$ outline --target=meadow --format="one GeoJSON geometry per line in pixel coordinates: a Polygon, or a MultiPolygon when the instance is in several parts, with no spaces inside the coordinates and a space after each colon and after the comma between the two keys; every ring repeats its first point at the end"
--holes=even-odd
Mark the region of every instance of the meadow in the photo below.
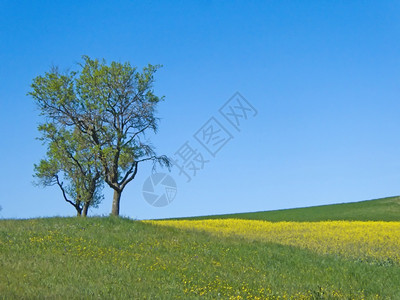
{"type": "MultiPolygon", "coordinates": [[[[324,220],[295,222],[291,220],[282,220],[285,214],[290,216],[290,211],[285,211],[278,221],[253,220],[239,217],[177,220],[137,221],[121,218],[52,218],[21,220],[0,220],[0,299],[218,299],[400,299],[399,219],[374,219],[375,214],[382,214],[376,206],[383,199],[371,201],[371,216],[364,212],[364,219],[356,222],[347,219],[335,222],[324,220]]],[[[399,198],[391,198],[392,203],[399,205],[399,198]]],[[[367,202],[360,202],[360,206],[369,206],[367,202]]],[[[388,205],[382,204],[382,210],[386,210],[388,205]]],[[[342,213],[350,214],[348,208],[342,213]]],[[[353,209],[355,216],[360,213],[353,209]]]]}
{"type": "Polygon", "coordinates": [[[400,197],[396,196],[370,200],[345,203],[288,209],[245,213],[230,214],[206,216],[187,218],[185,219],[223,219],[230,218],[241,219],[262,220],[278,222],[279,221],[293,221],[300,222],[341,220],[356,221],[400,221],[400,197]]]}
{"type": "Polygon", "coordinates": [[[180,229],[201,231],[213,234],[218,237],[233,236],[241,237],[250,241],[257,240],[308,249],[319,254],[331,254],[366,262],[378,264],[395,264],[400,265],[400,222],[366,221],[333,221],[311,222],[271,222],[254,220],[234,219],[211,219],[207,220],[185,220],[163,221],[148,221],[152,224],[174,227],[180,229]]]}

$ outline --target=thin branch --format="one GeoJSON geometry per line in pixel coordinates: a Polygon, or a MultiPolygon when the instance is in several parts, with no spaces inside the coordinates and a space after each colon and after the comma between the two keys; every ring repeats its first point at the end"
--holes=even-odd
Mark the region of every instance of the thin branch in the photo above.
{"type": "Polygon", "coordinates": [[[137,173],[138,169],[138,163],[137,161],[134,165],[134,170],[131,176],[128,178],[126,180],[121,186],[121,190],[123,190],[128,183],[134,179],[137,173]]]}
{"type": "Polygon", "coordinates": [[[80,205],[78,205],[67,198],[66,193],[63,187],[63,183],[59,181],[59,179],[58,175],[54,175],[56,179],[56,181],[62,192],[64,198],[66,202],[70,203],[72,205],[80,212],[81,210],[79,206],[80,205]]]}

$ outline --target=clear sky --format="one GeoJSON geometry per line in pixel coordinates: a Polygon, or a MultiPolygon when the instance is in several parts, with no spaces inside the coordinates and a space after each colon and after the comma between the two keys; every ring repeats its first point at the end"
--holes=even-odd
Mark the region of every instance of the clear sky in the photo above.
{"type": "MultiPolygon", "coordinates": [[[[166,97],[159,108],[158,115],[161,119],[159,134],[152,139],[159,153],[174,157],[186,142],[208,161],[188,183],[175,167],[170,174],[177,184],[177,194],[173,202],[163,208],[148,205],[142,194],[143,184],[151,173],[150,165],[142,165],[136,178],[122,194],[121,215],[141,219],[255,211],[364,200],[400,194],[400,1],[88,1],[17,1],[1,0],[0,5],[0,202],[2,218],[24,218],[44,216],[68,216],[76,214],[73,207],[63,201],[60,191],[55,187],[43,189],[33,186],[33,164],[43,159],[46,149],[38,140],[37,125],[41,120],[31,98],[27,96],[32,79],[57,64],[61,69],[74,69],[83,55],[123,62],[128,61],[141,68],[148,63],[164,65],[156,75],[155,92],[166,97]],[[238,91],[257,112],[248,111],[247,119],[241,118],[239,131],[218,111],[238,91]],[[194,136],[212,122],[217,122],[225,128],[225,144],[213,157],[194,136]]],[[[90,211],[91,215],[105,215],[111,212],[111,189],[105,186],[105,199],[98,209],[90,211]]]]}

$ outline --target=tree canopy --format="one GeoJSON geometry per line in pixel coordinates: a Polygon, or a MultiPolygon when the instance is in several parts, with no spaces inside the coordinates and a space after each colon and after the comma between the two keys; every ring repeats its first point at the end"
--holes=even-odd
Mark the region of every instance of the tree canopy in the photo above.
{"type": "Polygon", "coordinates": [[[35,175],[39,180],[39,184],[45,186],[58,185],[61,191],[65,201],[75,207],[78,216],[82,215],[86,217],[89,207],[96,207],[101,201],[103,197],[100,191],[103,185],[101,175],[101,169],[96,157],[96,153],[90,150],[90,146],[84,138],[86,138],[76,128],[72,131],[62,128],[58,128],[52,123],[39,125],[39,130],[42,134],[41,140],[48,144],[47,158],[41,160],[39,164],[35,166],[35,175]]]}
{"type": "MultiPolygon", "coordinates": [[[[159,119],[155,117],[157,104],[164,99],[155,95],[153,90],[154,74],[160,66],[147,65],[140,72],[128,62],[124,63],[114,62],[108,64],[103,60],[92,59],[87,56],[83,56],[83,63],[78,65],[78,71],[69,71],[62,73],[57,68],[53,68],[42,76],[33,78],[32,89],[29,93],[35,101],[41,113],[48,121],[38,129],[47,133],[51,129],[55,135],[59,135],[85,149],[85,162],[91,168],[100,166],[101,176],[107,184],[114,192],[111,215],[119,215],[121,194],[128,183],[134,179],[137,173],[139,164],[146,161],[152,161],[154,165],[170,166],[169,159],[164,155],[158,156],[154,148],[146,137],[146,131],[157,132],[159,119]],[[76,135],[70,132],[78,132],[76,135]]],[[[48,158],[44,164],[51,165],[41,169],[37,171],[58,169],[64,171],[65,177],[70,177],[67,167],[58,163],[63,160],[58,156],[58,149],[51,149],[55,146],[51,141],[49,148],[48,158]]]]}

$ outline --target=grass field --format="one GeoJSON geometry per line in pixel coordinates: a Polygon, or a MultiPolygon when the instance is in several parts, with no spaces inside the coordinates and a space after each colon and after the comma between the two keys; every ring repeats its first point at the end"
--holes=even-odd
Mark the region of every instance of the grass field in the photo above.
{"type": "Polygon", "coordinates": [[[348,203],[328,205],[290,209],[247,213],[231,214],[207,216],[188,218],[185,219],[211,219],[209,218],[224,219],[230,218],[241,219],[264,220],[271,221],[294,221],[298,222],[305,221],[326,221],[330,220],[369,221],[400,221],[400,196],[379,199],[348,203]]]}
{"type": "MultiPolygon", "coordinates": [[[[57,218],[22,220],[0,220],[0,298],[5,299],[168,299],[363,299],[400,299],[400,266],[398,254],[400,250],[399,237],[399,222],[395,222],[394,214],[388,213],[388,221],[384,217],[384,210],[397,211],[398,197],[357,203],[365,209],[360,213],[355,203],[332,208],[337,216],[346,214],[346,220],[352,220],[351,210],[358,221],[362,217],[362,222],[308,222],[316,219],[287,222],[300,215],[297,209],[293,211],[264,212],[264,221],[272,214],[274,222],[252,221],[255,215],[245,214],[250,220],[216,218],[207,220],[134,221],[120,218],[57,218]],[[375,219],[375,211],[381,222],[369,222],[375,219]]],[[[321,208],[311,208],[310,216],[321,208]]],[[[263,213],[256,213],[257,218],[263,213]]]]}
{"type": "Polygon", "coordinates": [[[319,254],[331,254],[360,261],[378,264],[395,264],[400,265],[400,222],[364,221],[333,221],[311,222],[270,222],[254,220],[234,219],[211,219],[207,220],[183,220],[161,221],[148,221],[153,224],[188,230],[195,230],[210,233],[219,237],[232,236],[241,237],[250,241],[258,240],[307,249],[319,254]]]}

